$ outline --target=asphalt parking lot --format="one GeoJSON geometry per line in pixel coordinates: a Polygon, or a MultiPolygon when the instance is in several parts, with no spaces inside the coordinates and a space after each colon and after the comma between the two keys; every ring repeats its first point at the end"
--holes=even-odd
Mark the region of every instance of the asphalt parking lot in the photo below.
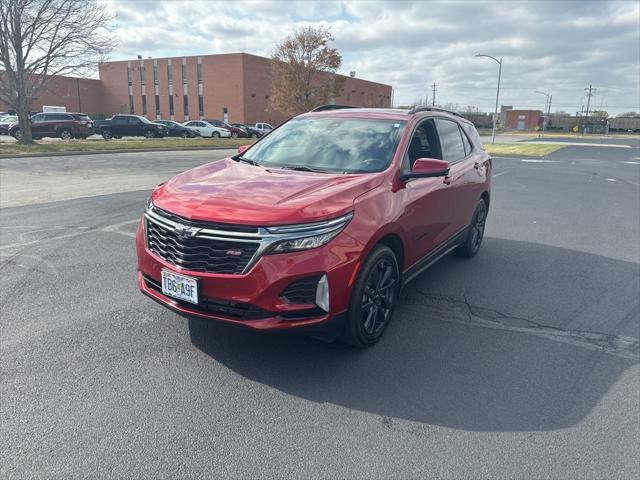
{"type": "Polygon", "coordinates": [[[640,218],[640,150],[637,141],[619,141],[632,148],[570,146],[543,159],[495,158],[492,200],[483,249],[475,259],[445,258],[409,285],[387,334],[376,347],[361,352],[342,345],[297,337],[258,335],[208,322],[181,318],[137,293],[133,231],[152,186],[177,172],[222,156],[224,152],[164,152],[0,160],[0,216],[1,332],[0,474],[1,478],[207,478],[223,476],[250,478],[639,478],[640,429],[640,218]]]}

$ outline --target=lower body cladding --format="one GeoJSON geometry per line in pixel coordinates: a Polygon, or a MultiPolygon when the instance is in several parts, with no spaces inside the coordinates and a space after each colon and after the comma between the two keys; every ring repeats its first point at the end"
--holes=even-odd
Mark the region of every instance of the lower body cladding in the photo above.
{"type": "Polygon", "coordinates": [[[138,257],[138,286],[143,293],[159,303],[184,316],[218,321],[243,327],[256,331],[277,331],[315,335],[339,336],[346,316],[351,290],[349,283],[353,281],[354,273],[360,253],[354,246],[356,242],[344,232],[327,245],[306,251],[265,255],[245,274],[217,274],[185,270],[165,260],[149,250],[145,239],[144,228],[141,222],[136,235],[136,246],[138,257]],[[170,278],[184,278],[190,285],[186,286],[188,292],[195,289],[196,295],[191,299],[181,299],[179,294],[170,294],[163,282],[170,278]]]}

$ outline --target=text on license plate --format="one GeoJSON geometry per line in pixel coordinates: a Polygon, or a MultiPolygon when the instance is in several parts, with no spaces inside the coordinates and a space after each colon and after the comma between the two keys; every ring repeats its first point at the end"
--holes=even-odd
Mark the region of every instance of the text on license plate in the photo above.
{"type": "Polygon", "coordinates": [[[197,304],[198,302],[198,284],[197,279],[174,273],[168,270],[162,270],[161,274],[162,278],[162,290],[163,294],[182,300],[197,304]]]}

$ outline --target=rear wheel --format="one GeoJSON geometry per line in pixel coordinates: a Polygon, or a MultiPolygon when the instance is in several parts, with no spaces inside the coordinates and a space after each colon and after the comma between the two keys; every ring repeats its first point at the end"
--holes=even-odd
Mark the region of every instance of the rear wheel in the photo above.
{"type": "Polygon", "coordinates": [[[71,140],[73,137],[71,130],[67,129],[62,129],[59,133],[61,139],[67,141],[71,140]]]}
{"type": "Polygon", "coordinates": [[[114,137],[111,131],[111,130],[106,129],[102,131],[102,135],[105,140],[109,140],[114,137]]]}
{"type": "Polygon", "coordinates": [[[231,135],[232,138],[237,139],[238,137],[238,133],[236,132],[232,132],[231,135]]]}
{"type": "Polygon", "coordinates": [[[20,141],[22,137],[22,133],[20,129],[21,128],[17,128],[13,130],[11,134],[16,140],[20,141]]]}
{"type": "Polygon", "coordinates": [[[350,345],[361,348],[371,346],[380,339],[390,321],[398,297],[400,285],[400,276],[398,262],[393,252],[389,247],[382,245],[377,245],[363,264],[352,292],[347,319],[342,339],[350,345]]]}
{"type": "Polygon", "coordinates": [[[220,133],[216,131],[214,131],[211,136],[213,137],[211,138],[220,138],[220,133]]]}
{"type": "Polygon", "coordinates": [[[458,255],[469,258],[473,257],[478,253],[483,239],[486,219],[488,211],[487,206],[484,199],[481,199],[478,203],[475,210],[470,224],[468,230],[467,237],[457,250],[458,255]]]}

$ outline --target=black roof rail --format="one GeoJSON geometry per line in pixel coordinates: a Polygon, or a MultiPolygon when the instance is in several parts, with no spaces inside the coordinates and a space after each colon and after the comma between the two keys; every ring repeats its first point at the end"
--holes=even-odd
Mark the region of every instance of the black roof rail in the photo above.
{"type": "Polygon", "coordinates": [[[341,109],[345,109],[358,108],[354,106],[335,104],[325,104],[327,105],[322,105],[314,108],[311,112],[317,112],[335,110],[341,109]]]}
{"type": "Polygon", "coordinates": [[[457,116],[461,118],[465,118],[460,113],[433,106],[417,106],[419,107],[415,107],[408,112],[409,114],[413,114],[425,111],[430,111],[446,113],[457,116]]]}

